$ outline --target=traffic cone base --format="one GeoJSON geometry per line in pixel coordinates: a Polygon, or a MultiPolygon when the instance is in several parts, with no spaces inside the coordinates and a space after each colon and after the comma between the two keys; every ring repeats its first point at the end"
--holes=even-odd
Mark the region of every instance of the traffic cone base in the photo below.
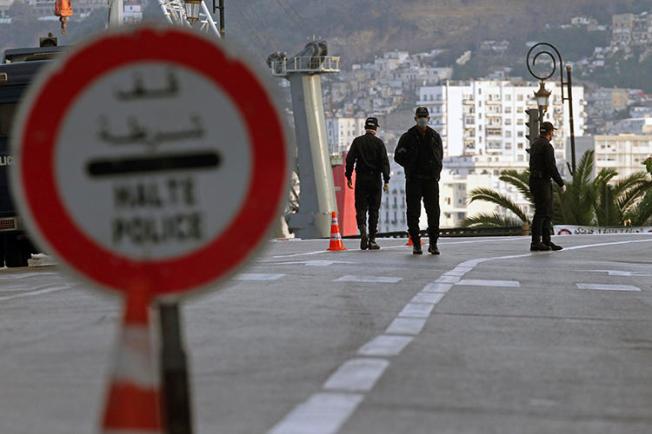
{"type": "Polygon", "coordinates": [[[331,232],[330,241],[328,251],[345,251],[347,250],[343,243],[339,229],[339,225],[337,219],[337,213],[332,211],[332,215],[331,232]]]}

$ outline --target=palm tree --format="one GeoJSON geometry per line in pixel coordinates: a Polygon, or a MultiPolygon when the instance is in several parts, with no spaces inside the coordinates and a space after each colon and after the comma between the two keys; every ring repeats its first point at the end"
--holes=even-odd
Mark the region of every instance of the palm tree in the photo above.
{"type": "MultiPolygon", "coordinates": [[[[512,215],[504,215],[497,212],[492,214],[486,213],[481,213],[476,216],[468,217],[463,221],[463,226],[468,227],[515,227],[530,224],[530,220],[525,210],[507,196],[494,190],[487,188],[479,188],[471,191],[470,203],[476,201],[486,201],[494,204],[509,211],[512,215]]],[[[533,199],[528,185],[529,175],[529,170],[518,172],[514,170],[504,170],[498,179],[513,186],[533,205],[533,199]]]]}
{"type": "MultiPolygon", "coordinates": [[[[555,186],[554,195],[554,211],[553,222],[559,224],[615,226],[626,225],[642,225],[652,219],[652,167],[650,174],[638,172],[618,181],[612,181],[619,175],[614,169],[601,169],[593,178],[594,166],[594,151],[587,151],[582,157],[573,176],[572,180],[566,183],[567,189],[565,193],[555,186]]],[[[524,209],[504,194],[488,188],[478,188],[471,192],[470,202],[478,200],[490,202],[508,211],[507,215],[499,213],[483,213],[466,218],[462,225],[469,227],[512,227],[530,224],[530,220],[524,209]]],[[[513,170],[506,170],[501,173],[500,180],[515,187],[533,207],[533,200],[529,187],[529,171],[518,172],[513,170]]]]}
{"type": "Polygon", "coordinates": [[[560,189],[556,188],[554,192],[553,223],[573,225],[591,225],[594,220],[594,205],[596,202],[596,187],[606,183],[615,176],[617,176],[617,172],[610,169],[602,169],[593,180],[591,179],[594,167],[594,151],[590,150],[585,152],[576,168],[575,172],[571,181],[566,183],[567,189],[563,194],[560,189]]]}

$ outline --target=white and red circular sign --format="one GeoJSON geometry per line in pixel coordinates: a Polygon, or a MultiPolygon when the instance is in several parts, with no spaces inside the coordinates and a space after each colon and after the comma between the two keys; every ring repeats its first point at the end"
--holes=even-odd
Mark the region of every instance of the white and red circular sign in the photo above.
{"type": "Polygon", "coordinates": [[[284,124],[267,87],[250,66],[204,37],[182,29],[153,27],[111,33],[82,46],[60,60],[37,81],[22,104],[12,136],[12,148],[19,161],[12,173],[14,196],[33,236],[74,270],[99,285],[125,293],[140,291],[154,296],[179,294],[208,285],[230,274],[254,252],[278,218],[285,200],[288,166],[284,124]]]}

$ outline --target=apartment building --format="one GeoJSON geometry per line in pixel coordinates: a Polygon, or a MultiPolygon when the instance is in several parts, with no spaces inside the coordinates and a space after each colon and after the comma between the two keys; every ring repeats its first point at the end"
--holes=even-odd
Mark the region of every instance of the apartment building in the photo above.
{"type": "MultiPolygon", "coordinates": [[[[483,80],[467,82],[448,82],[444,85],[420,87],[418,104],[429,108],[431,115],[431,125],[442,134],[445,156],[474,156],[492,163],[516,164],[521,167],[526,167],[528,161],[527,116],[525,112],[526,108],[536,106],[533,96],[538,87],[535,83],[483,80]]],[[[564,143],[570,132],[567,102],[562,102],[561,89],[558,83],[547,82],[546,87],[552,92],[551,103],[545,118],[560,128],[557,138],[554,142],[557,159],[566,159],[564,143]]],[[[576,136],[582,136],[585,130],[586,116],[584,109],[584,88],[580,86],[573,86],[573,104],[576,136]]]]}
{"type": "Polygon", "coordinates": [[[333,154],[337,154],[348,151],[353,140],[358,136],[364,134],[365,130],[364,131],[365,118],[326,118],[327,139],[330,153],[333,154]]]}
{"type": "Polygon", "coordinates": [[[652,156],[652,134],[648,135],[636,134],[624,134],[622,135],[599,135],[594,137],[595,159],[595,170],[598,171],[604,168],[615,169],[619,174],[618,178],[624,178],[636,172],[645,170],[644,161],[648,158],[652,156]]]}

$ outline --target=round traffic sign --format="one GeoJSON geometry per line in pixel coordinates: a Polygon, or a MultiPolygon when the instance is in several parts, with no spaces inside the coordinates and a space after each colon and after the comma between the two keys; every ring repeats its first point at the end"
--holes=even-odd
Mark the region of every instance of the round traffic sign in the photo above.
{"type": "Polygon", "coordinates": [[[232,273],[252,255],[281,214],[286,196],[288,162],[284,124],[267,86],[251,66],[223,47],[197,34],[177,28],[145,27],[107,34],[74,50],[48,69],[32,87],[20,108],[12,138],[12,148],[19,161],[12,172],[14,196],[28,228],[37,241],[79,274],[101,286],[125,293],[140,291],[154,296],[175,295],[212,284],[232,273]]]}

